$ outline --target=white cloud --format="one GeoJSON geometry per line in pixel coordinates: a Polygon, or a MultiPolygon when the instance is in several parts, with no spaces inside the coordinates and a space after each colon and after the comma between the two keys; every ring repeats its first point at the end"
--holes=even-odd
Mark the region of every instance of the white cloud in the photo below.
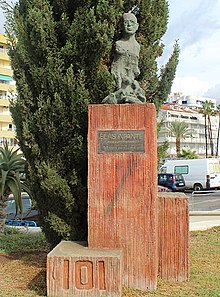
{"type": "Polygon", "coordinates": [[[196,76],[200,79],[205,80],[212,84],[217,84],[220,80],[220,60],[219,56],[220,40],[220,28],[213,35],[197,44],[190,45],[186,49],[181,52],[180,61],[177,74],[181,73],[181,75],[185,75],[196,76]]]}
{"type": "Polygon", "coordinates": [[[177,71],[172,90],[181,91],[187,94],[198,95],[202,95],[210,89],[209,94],[213,94],[216,99],[216,87],[220,82],[220,57],[219,53],[220,43],[220,0],[208,0],[210,1],[198,0],[185,1],[179,0],[168,0],[170,7],[170,18],[168,26],[168,30],[164,38],[164,42],[166,46],[165,57],[161,62],[164,64],[171,52],[174,40],[179,39],[180,51],[180,60],[177,67],[177,71]]]}
{"type": "Polygon", "coordinates": [[[172,88],[172,92],[182,92],[183,94],[190,95],[196,95],[198,96],[206,92],[210,87],[211,89],[211,85],[205,81],[200,80],[195,76],[185,76],[183,77],[177,77],[174,81],[172,88]]]}
{"type": "Polygon", "coordinates": [[[174,39],[179,39],[182,50],[183,49],[188,46],[196,43],[208,37],[220,27],[219,15],[220,5],[220,1],[216,0],[211,0],[207,1],[201,0],[191,0],[189,4],[188,1],[176,0],[168,0],[170,7],[170,16],[167,33],[165,39],[169,43],[173,43],[174,39]]]}

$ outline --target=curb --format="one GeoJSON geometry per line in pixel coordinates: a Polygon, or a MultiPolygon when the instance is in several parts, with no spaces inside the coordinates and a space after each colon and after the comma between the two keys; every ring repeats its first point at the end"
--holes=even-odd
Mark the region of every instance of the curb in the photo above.
{"type": "Polygon", "coordinates": [[[219,216],[220,218],[220,211],[190,211],[189,214],[191,216],[219,216]]]}

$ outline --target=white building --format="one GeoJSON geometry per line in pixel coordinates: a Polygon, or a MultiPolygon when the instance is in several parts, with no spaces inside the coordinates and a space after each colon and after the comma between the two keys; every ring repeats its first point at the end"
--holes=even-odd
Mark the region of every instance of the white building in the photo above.
{"type": "MultiPolygon", "coordinates": [[[[181,139],[181,149],[187,149],[194,150],[200,156],[205,156],[206,151],[205,138],[205,124],[204,115],[200,114],[198,109],[184,104],[181,105],[173,103],[168,103],[162,105],[161,109],[158,115],[158,120],[163,119],[164,121],[164,126],[168,127],[170,122],[177,120],[186,122],[188,125],[188,127],[194,131],[192,138],[181,139]]],[[[168,155],[172,158],[176,156],[176,138],[171,136],[171,133],[165,129],[161,129],[161,130],[158,136],[158,144],[162,144],[166,139],[169,143],[168,155]]],[[[212,116],[211,121],[213,134],[214,150],[214,154],[216,150],[216,142],[218,126],[218,116],[212,116]]],[[[210,154],[210,146],[208,146],[208,154],[210,154]]]]}
{"type": "Polygon", "coordinates": [[[198,109],[198,108],[202,108],[203,104],[207,101],[212,102],[214,106],[215,110],[216,108],[216,99],[210,98],[205,97],[201,96],[183,95],[185,96],[180,97],[179,104],[182,105],[189,106],[187,107],[192,107],[198,109]]]}
{"type": "Polygon", "coordinates": [[[216,99],[211,98],[202,96],[188,95],[184,95],[181,93],[175,93],[171,95],[170,94],[168,102],[170,103],[174,103],[185,106],[192,107],[195,109],[200,109],[206,101],[212,102],[214,106],[215,109],[216,107],[216,99]]]}

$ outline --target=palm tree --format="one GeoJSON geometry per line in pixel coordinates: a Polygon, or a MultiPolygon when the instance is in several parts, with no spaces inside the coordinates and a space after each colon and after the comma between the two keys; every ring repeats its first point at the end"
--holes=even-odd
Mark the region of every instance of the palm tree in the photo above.
{"type": "MultiPolygon", "coordinates": [[[[158,168],[161,164],[162,160],[166,158],[167,156],[167,151],[169,147],[169,143],[167,140],[165,141],[159,145],[157,145],[157,156],[158,168]]],[[[161,119],[157,122],[157,138],[160,134],[161,131],[162,133],[164,123],[164,119],[163,118],[161,119]]]]}
{"type": "Polygon", "coordinates": [[[206,159],[208,156],[208,137],[209,139],[211,152],[211,156],[215,155],[214,154],[214,147],[212,135],[211,117],[211,116],[215,115],[214,104],[210,101],[206,101],[203,105],[203,106],[199,112],[203,114],[205,121],[205,130],[206,148],[206,159]],[[208,120],[208,124],[207,126],[207,122],[208,120]],[[207,132],[208,129],[208,134],[207,132]]]}
{"type": "Polygon", "coordinates": [[[13,148],[9,149],[7,141],[4,141],[3,147],[0,147],[0,236],[4,234],[5,226],[6,214],[7,202],[10,194],[13,194],[15,200],[16,206],[16,212],[20,210],[21,214],[23,211],[21,194],[22,190],[28,192],[29,191],[26,185],[22,180],[22,176],[24,176],[25,162],[26,162],[24,158],[22,153],[18,153],[18,149],[13,151],[13,148]]]}
{"type": "Polygon", "coordinates": [[[198,112],[201,113],[202,113],[204,117],[204,121],[205,125],[204,124],[205,136],[205,148],[206,154],[205,152],[206,156],[207,159],[208,155],[208,144],[207,129],[207,115],[206,110],[203,104],[203,108],[198,112]]]}
{"type": "Polygon", "coordinates": [[[182,149],[181,153],[179,155],[180,158],[185,159],[197,159],[198,157],[198,155],[197,155],[195,150],[186,149],[182,149]]]}
{"type": "Polygon", "coordinates": [[[209,108],[207,109],[208,123],[209,138],[211,151],[211,156],[214,156],[214,145],[213,140],[212,129],[211,120],[211,116],[215,116],[216,114],[216,110],[214,110],[214,104],[211,102],[209,102],[209,108]]]}
{"type": "Polygon", "coordinates": [[[177,155],[181,153],[180,152],[181,140],[190,137],[192,137],[192,133],[193,133],[192,129],[189,128],[187,123],[185,122],[181,122],[176,120],[174,121],[169,123],[169,125],[167,128],[168,130],[171,134],[171,136],[176,138],[176,151],[177,155]]]}
{"type": "Polygon", "coordinates": [[[220,131],[220,105],[217,106],[216,115],[218,115],[218,130],[217,135],[216,150],[216,157],[218,157],[218,149],[219,145],[220,131]]]}

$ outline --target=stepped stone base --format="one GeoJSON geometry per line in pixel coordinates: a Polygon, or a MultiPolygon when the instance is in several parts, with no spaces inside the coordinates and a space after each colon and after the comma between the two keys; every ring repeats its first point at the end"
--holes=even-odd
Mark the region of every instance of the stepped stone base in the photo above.
{"type": "Polygon", "coordinates": [[[52,297],[121,297],[122,291],[122,253],[120,250],[98,249],[87,248],[85,243],[79,242],[63,241],[55,247],[47,256],[47,296],[52,297]]]}

